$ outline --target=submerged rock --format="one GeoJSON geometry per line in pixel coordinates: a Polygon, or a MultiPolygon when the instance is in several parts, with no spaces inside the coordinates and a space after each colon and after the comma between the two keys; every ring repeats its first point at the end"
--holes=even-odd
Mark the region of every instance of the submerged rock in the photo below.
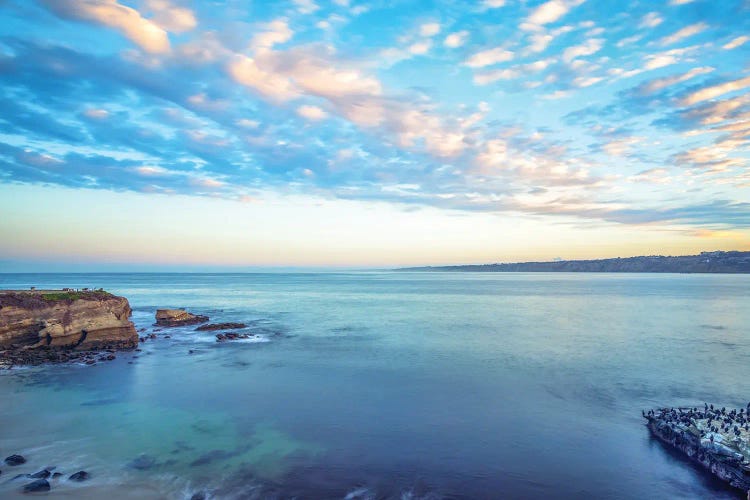
{"type": "Polygon", "coordinates": [[[247,325],[243,323],[228,322],[226,323],[216,323],[212,324],[202,325],[196,328],[196,331],[214,331],[218,330],[239,329],[246,328],[247,325]]]}
{"type": "Polygon", "coordinates": [[[206,322],[209,320],[208,316],[192,314],[182,309],[158,309],[156,313],[156,325],[159,326],[169,327],[193,325],[206,322]]]}
{"type": "Polygon", "coordinates": [[[26,459],[22,456],[17,454],[13,454],[5,458],[5,462],[10,466],[17,466],[26,463],[26,459]]]}
{"type": "Polygon", "coordinates": [[[193,467],[206,465],[211,463],[217,461],[225,460],[232,457],[238,453],[222,450],[212,450],[206,453],[205,453],[189,464],[193,467]]]}
{"type": "Polygon", "coordinates": [[[59,472],[56,472],[52,474],[52,478],[55,479],[56,479],[62,476],[63,474],[59,472]]]}
{"type": "Polygon", "coordinates": [[[30,478],[39,479],[46,479],[50,477],[51,473],[49,470],[45,469],[42,470],[36,473],[29,475],[30,478]]]}
{"type": "Polygon", "coordinates": [[[49,482],[45,479],[39,479],[27,484],[23,488],[23,492],[28,493],[43,492],[50,491],[51,487],[49,482]]]}
{"type": "Polygon", "coordinates": [[[227,333],[225,334],[216,334],[217,342],[221,342],[229,340],[247,339],[252,337],[247,334],[231,333],[227,333]]]}
{"type": "Polygon", "coordinates": [[[139,470],[146,470],[151,468],[156,465],[156,459],[151,456],[146,454],[142,454],[127,465],[130,467],[139,470]]]}
{"type": "Polygon", "coordinates": [[[89,477],[89,473],[85,471],[82,470],[75,473],[71,475],[68,479],[72,481],[82,482],[83,481],[87,480],[89,477]]]}

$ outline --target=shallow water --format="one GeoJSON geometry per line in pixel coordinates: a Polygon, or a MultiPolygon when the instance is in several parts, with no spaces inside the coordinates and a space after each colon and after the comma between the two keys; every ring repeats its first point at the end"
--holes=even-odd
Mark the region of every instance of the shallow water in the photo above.
{"type": "Polygon", "coordinates": [[[259,337],[249,341],[215,343],[215,332],[195,332],[192,327],[157,331],[161,338],[141,344],[142,352],[119,354],[115,361],[89,366],[74,365],[27,368],[0,373],[0,454],[22,453],[30,461],[21,467],[0,466],[0,496],[15,496],[25,481],[10,478],[51,466],[67,475],[83,468],[93,475],[88,483],[53,482],[53,494],[65,498],[188,498],[198,490],[217,498],[299,497],[304,498],[571,498],[735,498],[739,496],[650,438],[639,411],[644,407],[711,404],[744,407],[750,399],[750,275],[676,275],[428,273],[364,272],[320,274],[99,274],[0,275],[1,288],[101,287],[129,298],[136,327],[151,330],[156,307],[181,307],[211,316],[212,322],[242,321],[259,337]],[[152,462],[146,470],[132,466],[152,462]]]}

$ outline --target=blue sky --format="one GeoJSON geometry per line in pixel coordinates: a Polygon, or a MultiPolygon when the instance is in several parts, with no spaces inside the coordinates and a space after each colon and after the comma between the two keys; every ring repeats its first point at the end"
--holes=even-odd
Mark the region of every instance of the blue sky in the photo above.
{"type": "Polygon", "coordinates": [[[750,0],[593,1],[585,0],[442,2],[359,0],[269,2],[148,0],[7,0],[1,2],[0,71],[0,212],[0,262],[12,271],[19,262],[79,262],[206,265],[377,265],[586,257],[750,248],[750,0]],[[162,233],[181,247],[148,245],[162,233]],[[79,238],[100,240],[83,257],[79,238]],[[128,216],[115,228],[106,223],[124,212],[128,216]]]}

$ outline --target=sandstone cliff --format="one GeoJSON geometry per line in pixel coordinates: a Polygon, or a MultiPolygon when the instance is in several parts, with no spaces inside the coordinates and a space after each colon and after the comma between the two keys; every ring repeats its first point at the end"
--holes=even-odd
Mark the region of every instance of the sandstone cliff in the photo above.
{"type": "Polygon", "coordinates": [[[131,309],[127,299],[101,291],[72,292],[62,291],[0,291],[0,350],[68,348],[78,350],[86,350],[132,348],[138,346],[138,338],[134,325],[129,319],[131,309]]]}

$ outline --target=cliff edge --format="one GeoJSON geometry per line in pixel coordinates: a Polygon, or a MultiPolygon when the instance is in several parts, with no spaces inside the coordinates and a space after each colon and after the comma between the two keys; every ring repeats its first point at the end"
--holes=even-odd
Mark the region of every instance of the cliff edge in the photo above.
{"type": "Polygon", "coordinates": [[[71,291],[65,290],[33,291],[19,291],[5,290],[0,292],[0,350],[49,350],[54,348],[77,350],[117,349],[133,348],[138,345],[138,337],[134,325],[129,319],[131,311],[127,298],[116,296],[104,291],[71,291]]]}

